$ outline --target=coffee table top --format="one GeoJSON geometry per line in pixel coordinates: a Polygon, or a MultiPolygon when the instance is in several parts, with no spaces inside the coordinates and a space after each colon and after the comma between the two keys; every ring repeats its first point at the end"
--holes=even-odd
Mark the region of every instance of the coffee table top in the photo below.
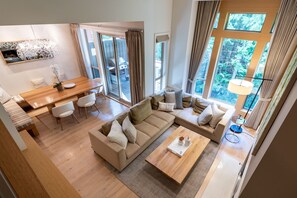
{"type": "Polygon", "coordinates": [[[179,126],[169,137],[150,154],[146,159],[146,161],[153,165],[165,174],[174,180],[178,183],[181,184],[207,145],[211,141],[209,139],[181,126],[179,126]],[[181,136],[185,136],[183,137],[189,136],[192,143],[186,152],[182,157],[179,157],[173,153],[168,150],[167,151],[167,147],[175,138],[181,136]]]}

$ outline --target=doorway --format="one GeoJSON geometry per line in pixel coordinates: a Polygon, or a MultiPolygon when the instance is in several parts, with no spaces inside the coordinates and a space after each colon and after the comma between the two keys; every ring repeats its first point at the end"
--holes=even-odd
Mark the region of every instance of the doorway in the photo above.
{"type": "Polygon", "coordinates": [[[126,40],[124,37],[118,37],[101,34],[97,34],[99,35],[99,40],[101,48],[102,55],[103,67],[105,73],[107,85],[107,94],[112,97],[119,100],[127,103],[131,103],[130,81],[129,70],[129,64],[127,51],[126,40]]]}

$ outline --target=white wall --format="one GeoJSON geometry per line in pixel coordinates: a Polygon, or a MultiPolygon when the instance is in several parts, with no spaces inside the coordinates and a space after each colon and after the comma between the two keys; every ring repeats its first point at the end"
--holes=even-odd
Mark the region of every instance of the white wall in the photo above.
{"type": "Polygon", "coordinates": [[[297,175],[296,167],[297,163],[296,146],[296,123],[295,118],[297,113],[297,107],[296,103],[297,99],[297,83],[295,83],[278,115],[269,131],[256,156],[252,156],[250,163],[245,172],[243,179],[243,184],[241,189],[242,193],[240,196],[245,197],[256,197],[254,196],[263,197],[296,197],[297,193],[296,189],[297,175]]]}
{"type": "Polygon", "coordinates": [[[73,43],[68,24],[62,24],[60,25],[33,25],[33,31],[29,25],[13,26],[0,26],[0,42],[5,41],[15,41],[29,39],[34,39],[34,35],[33,32],[34,31],[36,38],[45,38],[49,39],[57,44],[58,55],[52,59],[34,61],[32,62],[22,63],[10,65],[7,65],[3,59],[0,60],[0,72],[1,76],[0,80],[0,84],[10,95],[15,95],[33,88],[30,80],[35,78],[44,77],[47,83],[51,83],[50,72],[49,66],[55,63],[61,65],[65,72],[67,80],[75,77],[80,76],[80,74],[76,57],[76,53],[74,49],[73,43]]]}
{"type": "Polygon", "coordinates": [[[170,57],[169,66],[168,85],[177,87],[184,88],[183,86],[187,77],[188,67],[188,63],[191,51],[194,24],[195,20],[195,15],[197,7],[195,7],[195,1],[191,0],[173,0],[172,22],[172,26],[171,31],[172,32],[170,57]]]}
{"type": "MultiPolygon", "coordinates": [[[[249,181],[252,176],[266,153],[268,149],[272,149],[270,147],[274,140],[274,139],[278,134],[280,128],[286,118],[287,114],[291,110],[294,103],[297,99],[297,84],[295,81],[295,83],[283,106],[275,120],[275,121],[272,126],[262,144],[256,156],[251,156],[251,161],[247,169],[246,174],[244,179],[243,188],[244,188],[249,181]]],[[[290,135],[294,135],[297,133],[291,134],[287,130],[287,138],[290,139],[290,135]]],[[[292,130],[291,132],[295,131],[297,130],[293,128],[295,126],[292,126],[292,130]]],[[[283,148],[279,145],[278,146],[278,150],[279,149],[283,148]]]]}
{"type": "Polygon", "coordinates": [[[145,51],[145,72],[146,76],[145,81],[145,94],[148,95],[153,93],[153,60],[154,38],[154,33],[166,32],[170,32],[171,28],[172,4],[172,0],[164,0],[160,1],[156,0],[93,0],[84,1],[78,0],[48,1],[44,1],[32,0],[24,2],[19,0],[14,1],[5,1],[1,2],[0,11],[0,25],[27,24],[47,24],[68,23],[113,22],[138,21],[144,21],[145,51]],[[10,13],[13,9],[13,14],[10,13]]]}

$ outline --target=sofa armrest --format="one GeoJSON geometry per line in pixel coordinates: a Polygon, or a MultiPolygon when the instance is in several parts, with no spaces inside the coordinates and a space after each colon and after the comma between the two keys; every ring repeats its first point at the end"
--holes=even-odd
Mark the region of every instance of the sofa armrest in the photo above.
{"type": "Polygon", "coordinates": [[[215,139],[218,143],[221,141],[221,140],[223,136],[228,129],[231,121],[231,119],[235,111],[235,109],[231,108],[233,109],[228,109],[220,122],[219,122],[214,130],[213,135],[214,133],[215,139]]]}
{"type": "Polygon", "coordinates": [[[104,135],[97,129],[93,129],[89,131],[89,135],[92,147],[94,151],[108,162],[118,170],[121,171],[125,166],[126,160],[126,156],[124,148],[123,148],[119,145],[115,143],[110,142],[105,135],[104,135]]]}

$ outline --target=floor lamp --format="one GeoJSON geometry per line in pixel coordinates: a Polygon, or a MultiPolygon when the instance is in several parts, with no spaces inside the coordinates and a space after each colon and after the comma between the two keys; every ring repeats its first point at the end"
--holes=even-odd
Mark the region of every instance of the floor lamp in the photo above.
{"type": "MultiPolygon", "coordinates": [[[[237,123],[237,125],[231,125],[230,129],[233,133],[226,133],[225,138],[230,142],[234,143],[238,143],[239,142],[239,138],[235,133],[241,133],[242,131],[242,124],[244,124],[246,118],[255,100],[264,81],[273,81],[270,79],[259,78],[249,77],[244,77],[246,78],[250,78],[256,80],[261,80],[261,83],[251,103],[243,119],[240,119],[240,123],[237,123]]],[[[228,91],[240,95],[249,95],[252,91],[253,87],[253,83],[245,80],[237,79],[233,79],[229,81],[228,87],[228,91]]]]}

